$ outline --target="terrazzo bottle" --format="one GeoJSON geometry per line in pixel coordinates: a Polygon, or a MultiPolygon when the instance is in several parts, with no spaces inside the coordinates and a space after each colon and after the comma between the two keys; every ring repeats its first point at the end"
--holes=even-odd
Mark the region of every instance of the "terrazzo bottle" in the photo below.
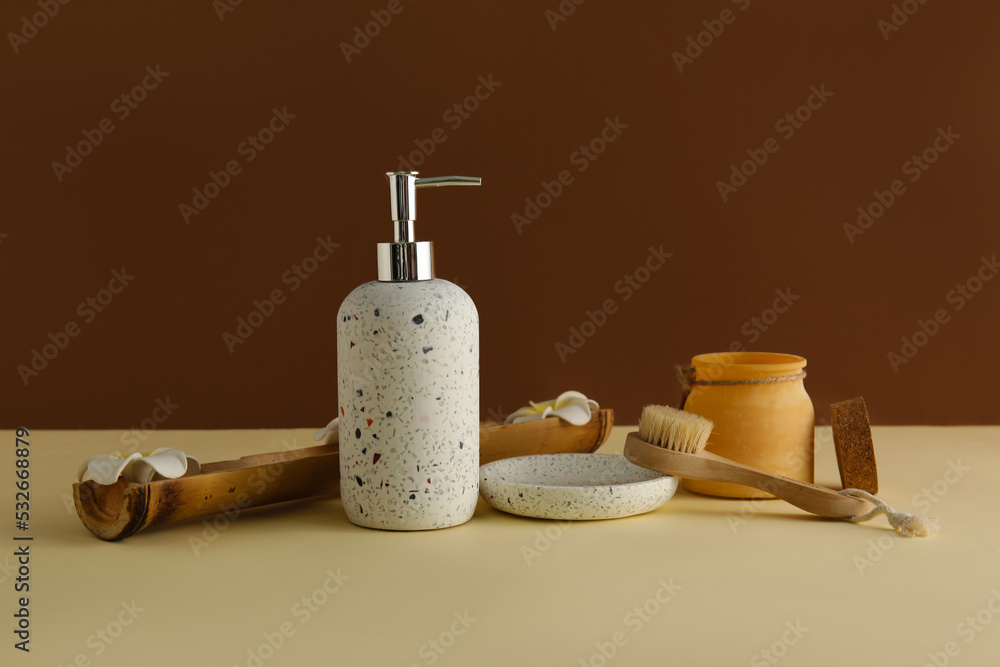
{"type": "Polygon", "coordinates": [[[477,504],[479,476],[479,323],[477,310],[471,299],[459,286],[434,277],[432,243],[414,241],[416,188],[481,184],[480,178],[462,177],[417,178],[417,172],[389,172],[394,241],[378,244],[378,280],[361,285],[349,294],[339,309],[337,323],[337,352],[340,435],[341,496],[348,519],[359,526],[389,530],[420,530],[444,528],[462,524],[471,518],[477,504]]]}

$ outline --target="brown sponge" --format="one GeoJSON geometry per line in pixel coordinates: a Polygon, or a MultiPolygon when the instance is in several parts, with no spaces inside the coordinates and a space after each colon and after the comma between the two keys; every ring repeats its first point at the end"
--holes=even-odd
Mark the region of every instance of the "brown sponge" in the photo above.
{"type": "Polygon", "coordinates": [[[858,397],[831,405],[832,428],[838,464],[843,488],[857,488],[875,494],[878,490],[877,471],[872,437],[867,409],[863,397],[858,397]]]}

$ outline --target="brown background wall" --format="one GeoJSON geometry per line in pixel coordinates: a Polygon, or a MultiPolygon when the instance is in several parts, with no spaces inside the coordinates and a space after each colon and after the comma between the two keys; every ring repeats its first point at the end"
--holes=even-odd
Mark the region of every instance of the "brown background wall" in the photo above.
{"type": "MultiPolygon", "coordinates": [[[[619,423],[635,422],[642,403],[677,400],[672,364],[732,345],[802,354],[809,359],[808,389],[822,416],[830,402],[863,393],[879,423],[996,423],[999,280],[988,281],[970,300],[950,294],[1000,249],[996,200],[1000,105],[996,3],[905,2],[915,13],[885,40],[878,24],[894,13],[890,1],[585,3],[552,29],[545,12],[559,6],[551,2],[403,2],[401,11],[348,63],[341,49],[387,2],[244,2],[220,16],[211,2],[69,3],[14,52],[9,34],[0,52],[4,92],[0,269],[6,296],[2,324],[2,426],[131,427],[150,417],[158,399],[176,404],[164,428],[318,426],[336,412],[334,314],[347,291],[375,276],[375,243],[390,238],[385,173],[440,127],[446,137],[419,167],[423,175],[482,175],[484,187],[421,193],[418,237],[436,241],[438,275],[463,285],[478,304],[482,326],[482,403],[485,417],[577,388],[617,411],[619,423]],[[275,288],[288,299],[232,354],[222,336],[275,288]],[[231,159],[242,171],[187,225],[178,209],[231,159]],[[60,183],[51,165],[105,118],[115,127],[60,183]],[[779,149],[724,202],[716,185],[770,137],[779,149]],[[897,178],[906,189],[880,218],[851,243],[844,228],[897,178]],[[617,310],[564,364],[556,346],[609,298],[617,310]],[[26,386],[17,370],[71,321],[80,331],[26,386]],[[511,219],[565,169],[574,180],[531,224],[517,229],[511,219]],[[946,322],[896,373],[887,357],[941,308],[946,322]],[[269,122],[274,107],[296,116],[251,163],[237,147],[269,122]],[[319,236],[341,245],[295,291],[281,276],[313,251],[319,236]],[[725,10],[732,22],[679,73],[672,56],[725,10]],[[618,281],[644,264],[650,245],[674,254],[629,300],[618,281]],[[940,127],[960,135],[914,183],[903,164],[933,143],[940,127]],[[169,73],[124,120],[113,100],[142,82],[148,65],[169,73]],[[583,172],[573,153],[599,135],[608,117],[628,126],[583,172]],[[812,86],[833,93],[790,138],[775,123],[807,101],[812,86]],[[93,319],[77,305],[99,292],[122,267],[135,278],[93,319]],[[480,76],[500,83],[457,128],[447,110],[476,92],[480,76]],[[797,296],[785,313],[771,319],[777,289],[797,296]],[[763,332],[750,318],[772,321],[763,332]]],[[[22,17],[40,11],[35,1],[4,2],[0,26],[5,33],[23,30],[22,17]]]]}

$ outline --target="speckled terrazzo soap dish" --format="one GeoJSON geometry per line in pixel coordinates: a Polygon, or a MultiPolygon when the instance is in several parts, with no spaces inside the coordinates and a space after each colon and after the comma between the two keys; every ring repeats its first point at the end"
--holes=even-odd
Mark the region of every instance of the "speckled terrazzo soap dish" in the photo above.
{"type": "Polygon", "coordinates": [[[512,514],[529,517],[562,520],[597,520],[627,517],[651,511],[661,506],[673,496],[678,486],[678,479],[636,466],[619,455],[591,454],[551,454],[519,457],[495,461],[480,467],[480,495],[494,508],[512,514]]]}

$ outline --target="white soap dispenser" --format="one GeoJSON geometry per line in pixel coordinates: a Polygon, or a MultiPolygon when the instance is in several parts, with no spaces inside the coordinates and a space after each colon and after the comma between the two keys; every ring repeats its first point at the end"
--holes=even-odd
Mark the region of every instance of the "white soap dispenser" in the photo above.
{"type": "Polygon", "coordinates": [[[349,520],[360,526],[390,530],[419,530],[444,528],[461,524],[471,519],[477,503],[479,479],[479,314],[470,297],[460,287],[434,276],[432,243],[414,241],[416,190],[425,187],[481,184],[481,178],[454,176],[418,179],[417,172],[388,172],[394,241],[378,244],[378,280],[361,285],[349,294],[340,307],[337,322],[337,345],[341,486],[342,503],[349,520]]]}

